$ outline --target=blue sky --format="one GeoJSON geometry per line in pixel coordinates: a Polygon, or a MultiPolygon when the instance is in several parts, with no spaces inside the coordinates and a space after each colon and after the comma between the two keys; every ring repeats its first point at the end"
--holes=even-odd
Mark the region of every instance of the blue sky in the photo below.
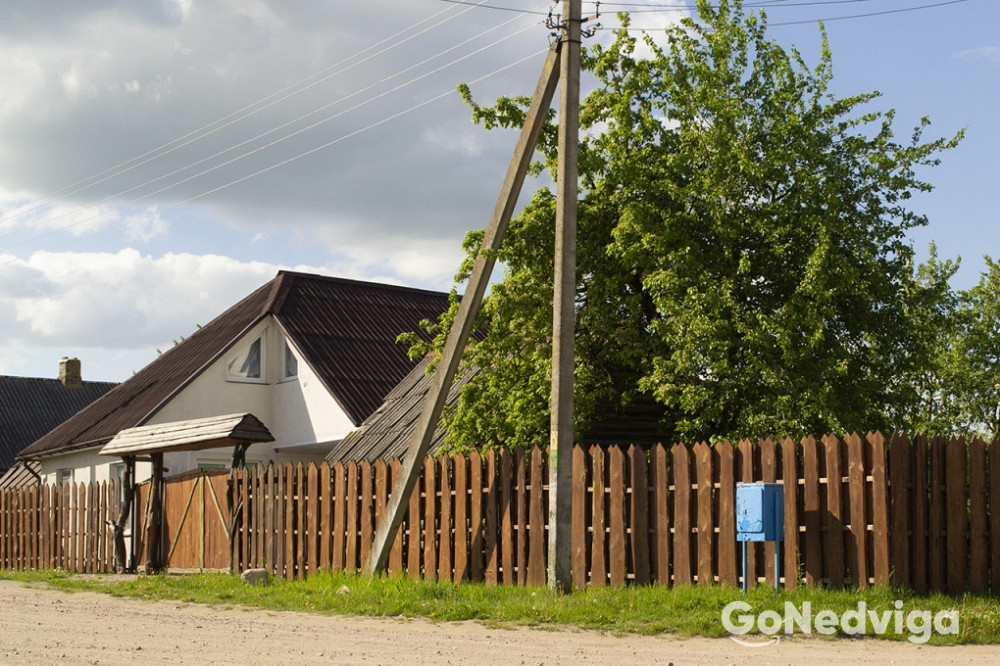
{"type": "MultiPolygon", "coordinates": [[[[461,257],[460,242],[466,231],[486,225],[515,139],[511,132],[484,132],[473,125],[453,86],[469,81],[476,98],[487,102],[502,94],[530,94],[550,35],[542,23],[550,1],[486,0],[487,8],[432,0],[344,2],[265,0],[62,0],[43,3],[2,3],[0,13],[0,374],[52,377],[62,355],[80,357],[85,378],[120,381],[284,268],[447,290],[461,257]]],[[[933,193],[917,196],[911,206],[931,220],[911,237],[921,256],[933,239],[943,257],[963,256],[955,287],[976,283],[986,254],[998,255],[1000,194],[994,169],[1000,146],[995,120],[1000,99],[1000,4],[990,0],[762,0],[773,37],[815,64],[819,51],[818,19],[824,19],[834,59],[834,92],[840,96],[876,90],[883,93],[870,110],[896,109],[896,135],[903,141],[923,115],[933,120],[926,139],[967,130],[966,140],[924,176],[937,186],[933,193]]],[[[635,8],[632,25],[657,30],[682,15],[687,2],[602,3],[602,26],[615,26],[614,10],[635,8]]]]}

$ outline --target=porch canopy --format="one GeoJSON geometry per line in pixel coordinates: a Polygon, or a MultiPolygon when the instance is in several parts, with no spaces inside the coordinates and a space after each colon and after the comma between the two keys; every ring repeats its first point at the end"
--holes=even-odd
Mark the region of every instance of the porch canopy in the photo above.
{"type": "Polygon", "coordinates": [[[245,446],[253,443],[275,441],[265,425],[251,413],[211,417],[131,428],[120,431],[111,441],[100,450],[100,454],[120,457],[179,451],[193,451],[231,446],[245,446]]]}
{"type": "MultiPolygon", "coordinates": [[[[120,515],[114,526],[118,570],[126,570],[125,556],[124,530],[134,496],[134,468],[137,455],[149,455],[153,465],[146,524],[147,556],[145,571],[150,572],[159,570],[164,562],[160,538],[163,521],[162,494],[164,470],[164,454],[168,452],[192,451],[233,446],[232,471],[244,464],[246,451],[252,443],[274,441],[273,436],[260,420],[250,413],[244,413],[130,428],[121,431],[98,452],[102,455],[122,457],[126,464],[126,498],[120,515]]],[[[235,544],[234,536],[238,528],[242,501],[237,502],[231,470],[227,491],[227,503],[230,514],[228,533],[231,555],[235,544]]]]}

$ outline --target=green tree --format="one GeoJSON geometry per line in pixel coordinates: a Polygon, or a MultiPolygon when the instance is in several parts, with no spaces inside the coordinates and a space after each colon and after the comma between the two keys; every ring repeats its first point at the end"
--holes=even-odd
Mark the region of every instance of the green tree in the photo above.
{"type": "MultiPolygon", "coordinates": [[[[830,93],[831,57],[825,38],[817,66],[809,68],[799,54],[767,39],[764,13],[744,13],[740,2],[698,3],[697,17],[667,29],[666,49],[644,36],[650,57],[638,57],[635,38],[622,29],[608,48],[594,47],[583,58],[598,83],[581,108],[576,387],[578,432],[638,399],[654,398],[663,408],[663,433],[689,442],[715,436],[772,436],[889,427],[893,406],[912,399],[913,390],[889,380],[913,363],[908,298],[915,292],[911,251],[904,232],[926,221],[905,206],[910,194],[932,188],[915,174],[961,137],[923,142],[926,119],[903,144],[893,136],[893,112],[863,111],[878,93],[836,98],[830,93]]],[[[480,370],[446,418],[452,443],[528,446],[547,442],[551,331],[554,196],[543,187],[511,225],[500,257],[506,272],[483,306],[485,336],[471,344],[465,359],[480,370]]],[[[487,108],[469,100],[475,120],[487,127],[520,124],[525,100],[504,98],[487,108]]],[[[551,131],[539,147],[554,178],[556,154],[551,131]]],[[[474,254],[480,234],[471,234],[465,248],[474,254]]],[[[448,330],[450,312],[437,330],[448,330]]]]}
{"type": "Polygon", "coordinates": [[[941,365],[946,369],[940,384],[939,392],[945,396],[954,418],[951,431],[983,436],[989,438],[1000,436],[1000,263],[986,256],[987,268],[977,285],[958,294],[958,303],[950,343],[940,347],[941,365]]]}

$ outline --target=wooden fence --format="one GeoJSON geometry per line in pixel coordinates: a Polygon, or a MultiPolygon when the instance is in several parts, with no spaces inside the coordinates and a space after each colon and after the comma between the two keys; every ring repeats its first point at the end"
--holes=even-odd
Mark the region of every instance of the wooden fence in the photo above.
{"type": "Polygon", "coordinates": [[[57,486],[53,485],[0,491],[0,568],[18,570],[43,569],[60,569],[84,573],[104,573],[114,570],[114,541],[108,522],[118,518],[122,498],[121,481],[57,486]]]}
{"type": "MultiPolygon", "coordinates": [[[[869,435],[802,439],[651,448],[575,448],[573,465],[572,570],[574,585],[662,584],[741,584],[742,556],[735,534],[735,483],[753,481],[780,482],[785,486],[785,531],[779,575],[786,588],[801,585],[864,586],[889,582],[920,590],[1000,592],[1000,512],[991,512],[991,498],[1000,498],[1000,440],[993,441],[894,436],[869,435]]],[[[172,493],[167,480],[167,513],[175,515],[162,539],[169,567],[183,560],[204,569],[228,545],[228,528],[234,528],[234,568],[264,567],[289,580],[328,570],[359,570],[366,563],[374,529],[385,508],[390,489],[400,473],[399,461],[245,469],[234,474],[234,505],[239,507],[236,525],[228,524],[220,479],[172,493]],[[195,520],[197,529],[185,533],[184,520],[195,520]]],[[[545,584],[547,539],[547,455],[539,449],[527,452],[486,452],[427,459],[389,558],[389,571],[446,580],[535,585],[545,584]]],[[[36,539],[18,526],[45,526],[52,513],[24,495],[13,505],[5,493],[0,506],[0,564],[17,569],[55,559],[24,557],[36,539]]],[[[773,581],[774,543],[750,545],[747,570],[753,581],[773,581]]],[[[77,570],[78,560],[64,557],[57,566],[77,570]]],[[[76,543],[66,534],[47,543],[76,543]]]]}

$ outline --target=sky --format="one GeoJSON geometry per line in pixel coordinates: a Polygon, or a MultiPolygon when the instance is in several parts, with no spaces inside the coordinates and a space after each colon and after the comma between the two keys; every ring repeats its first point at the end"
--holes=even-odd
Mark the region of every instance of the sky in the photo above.
{"type": "MultiPolygon", "coordinates": [[[[460,260],[463,235],[488,223],[517,136],[513,131],[486,131],[474,125],[454,86],[466,81],[476,100],[487,104],[502,95],[531,95],[551,37],[544,19],[555,3],[545,0],[422,0],[337,3],[320,0],[54,0],[0,3],[0,374],[55,378],[60,356],[80,357],[85,380],[121,381],[284,269],[448,291],[460,260]]],[[[1000,133],[995,125],[1000,99],[1000,3],[990,0],[747,0],[746,7],[764,7],[772,39],[799,50],[809,65],[818,62],[822,18],[833,54],[834,94],[882,93],[866,110],[895,110],[896,136],[904,142],[924,115],[932,121],[926,140],[966,130],[966,139],[921,176],[935,184],[933,193],[916,195],[910,206],[930,222],[909,235],[920,257],[934,241],[942,258],[963,257],[955,288],[976,284],[987,255],[1000,257],[1000,192],[996,172],[1000,133]]],[[[632,10],[632,25],[657,34],[685,14],[692,2],[647,0],[634,3],[601,2],[598,33],[587,42],[609,41],[617,10],[632,10]]],[[[584,14],[594,15],[594,3],[584,2],[584,14]]]]}

